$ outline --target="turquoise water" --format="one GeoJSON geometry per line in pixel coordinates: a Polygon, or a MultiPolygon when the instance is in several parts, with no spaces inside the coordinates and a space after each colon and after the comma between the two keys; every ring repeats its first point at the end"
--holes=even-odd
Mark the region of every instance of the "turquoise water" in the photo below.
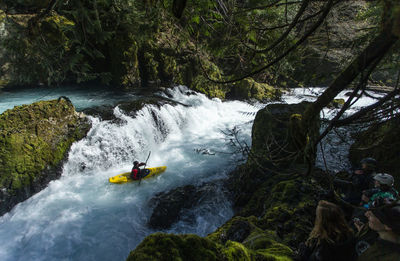
{"type": "MultiPolygon", "coordinates": [[[[155,194],[184,185],[191,184],[197,185],[206,182],[216,182],[227,175],[238,163],[242,155],[230,154],[235,148],[229,147],[229,141],[223,133],[235,128],[239,130],[239,139],[251,146],[251,128],[256,112],[265,105],[234,101],[223,102],[218,99],[210,99],[201,94],[186,95],[187,88],[180,86],[168,91],[168,97],[190,106],[167,104],[161,107],[147,105],[133,117],[126,114],[116,106],[113,112],[118,121],[109,121],[90,116],[92,127],[86,138],[72,145],[60,179],[50,182],[48,187],[15,207],[8,213],[0,217],[0,260],[125,260],[129,253],[148,235],[156,231],[148,228],[147,223],[152,211],[149,201],[155,194]],[[144,161],[151,150],[148,167],[167,165],[167,172],[152,179],[143,180],[140,185],[132,183],[122,185],[110,184],[108,178],[123,172],[129,171],[133,160],[144,161]],[[197,153],[207,149],[212,155],[197,153]]],[[[94,106],[106,105],[138,98],[138,94],[117,93],[106,89],[44,89],[39,89],[0,93],[0,112],[18,105],[37,101],[57,98],[62,95],[69,97],[78,110],[94,106]]],[[[184,213],[179,222],[165,232],[178,233],[193,233],[203,236],[212,232],[230,218],[233,214],[231,203],[221,191],[215,191],[216,197],[184,213]]],[[[295,103],[305,100],[315,100],[315,93],[319,93],[323,90],[317,88],[308,90],[298,89],[284,95],[283,100],[288,103],[295,103]]],[[[331,168],[346,164],[346,149],[339,149],[339,146],[324,145],[326,151],[333,150],[328,159],[331,168]]],[[[372,100],[362,99],[356,106],[361,107],[370,104],[372,100]]],[[[320,115],[329,118],[333,111],[327,109],[320,115]]],[[[321,155],[319,150],[317,165],[322,166],[321,155]]]]}
{"type": "MultiPolygon", "coordinates": [[[[92,127],[86,138],[73,144],[60,179],[51,182],[46,189],[14,207],[12,211],[0,217],[0,260],[124,260],[143,238],[154,231],[146,226],[151,213],[149,201],[155,194],[188,184],[200,184],[204,182],[214,182],[225,177],[238,163],[239,155],[229,154],[232,150],[222,132],[237,127],[240,131],[240,138],[250,145],[251,125],[258,107],[239,101],[223,102],[218,99],[210,99],[200,94],[187,96],[185,87],[180,86],[168,92],[173,99],[189,106],[167,104],[161,107],[149,105],[140,110],[135,117],[124,114],[117,106],[114,110],[114,115],[120,121],[105,121],[91,116],[92,127]],[[109,183],[107,178],[129,170],[134,159],[144,161],[150,150],[151,156],[148,162],[149,167],[167,165],[167,171],[158,177],[142,181],[140,186],[136,183],[118,185],[109,183]],[[198,154],[197,150],[207,149],[215,155],[198,154]]],[[[212,232],[233,215],[231,204],[222,192],[215,190],[216,197],[201,204],[183,215],[179,222],[165,232],[182,233],[195,233],[203,236],[212,232]]],[[[85,99],[94,98],[91,94],[74,93],[66,94],[78,108],[83,108],[85,99]]],[[[12,102],[28,103],[38,98],[32,93],[28,93],[26,97],[21,96],[12,102]]],[[[97,105],[101,102],[107,102],[108,96],[104,93],[95,98],[104,97],[103,101],[92,101],[97,105]]],[[[53,94],[57,98],[61,93],[53,94]]]]}
{"type": "Polygon", "coordinates": [[[92,107],[104,105],[114,104],[120,101],[124,101],[134,99],[141,95],[137,93],[127,93],[115,91],[109,88],[90,86],[90,87],[66,86],[61,87],[52,87],[54,88],[43,87],[15,90],[0,90],[0,113],[2,113],[6,110],[18,105],[29,104],[41,100],[47,100],[56,99],[62,96],[68,97],[74,104],[77,110],[81,110],[92,107]]]}

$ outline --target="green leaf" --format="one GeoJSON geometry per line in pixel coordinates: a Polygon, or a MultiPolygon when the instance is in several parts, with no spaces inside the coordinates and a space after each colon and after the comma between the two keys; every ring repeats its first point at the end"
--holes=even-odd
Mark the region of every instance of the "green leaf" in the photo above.
{"type": "Polygon", "coordinates": [[[248,33],[248,37],[251,41],[256,42],[257,42],[257,35],[255,31],[251,31],[248,33]]]}
{"type": "Polygon", "coordinates": [[[200,22],[200,17],[199,16],[195,16],[191,19],[192,21],[193,22],[197,24],[201,23],[200,22]]]}

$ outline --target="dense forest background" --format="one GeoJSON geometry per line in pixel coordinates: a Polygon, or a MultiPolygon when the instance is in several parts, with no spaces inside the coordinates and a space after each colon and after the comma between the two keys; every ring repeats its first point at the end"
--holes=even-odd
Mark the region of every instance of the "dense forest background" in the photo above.
{"type": "MultiPolygon", "coordinates": [[[[326,86],[356,56],[365,48],[370,40],[381,31],[383,26],[382,16],[390,1],[278,1],[274,0],[256,1],[247,0],[153,1],[111,0],[71,0],[67,1],[3,0],[0,4],[1,37],[0,42],[1,49],[0,58],[2,83],[13,85],[54,85],[95,81],[125,89],[141,87],[166,86],[173,84],[183,84],[213,96],[225,96],[227,89],[223,82],[248,76],[259,82],[282,87],[311,85],[326,86]]],[[[395,85],[399,56],[397,52],[391,51],[374,71],[369,81],[373,84],[395,85]]]]}

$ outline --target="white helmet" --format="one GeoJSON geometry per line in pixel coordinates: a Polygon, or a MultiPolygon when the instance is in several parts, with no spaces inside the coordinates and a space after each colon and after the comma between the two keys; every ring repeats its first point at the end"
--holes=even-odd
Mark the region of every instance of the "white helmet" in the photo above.
{"type": "Polygon", "coordinates": [[[378,181],[380,184],[384,184],[389,186],[393,186],[394,182],[394,179],[392,175],[385,173],[380,173],[374,176],[374,180],[378,181]]]}

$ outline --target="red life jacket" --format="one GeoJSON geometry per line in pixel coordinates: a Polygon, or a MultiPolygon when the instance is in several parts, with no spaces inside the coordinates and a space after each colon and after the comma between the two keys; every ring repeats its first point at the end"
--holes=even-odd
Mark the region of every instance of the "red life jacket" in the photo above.
{"type": "Polygon", "coordinates": [[[131,175],[134,180],[140,179],[139,178],[138,176],[140,169],[136,168],[133,168],[131,172],[131,175]]]}

